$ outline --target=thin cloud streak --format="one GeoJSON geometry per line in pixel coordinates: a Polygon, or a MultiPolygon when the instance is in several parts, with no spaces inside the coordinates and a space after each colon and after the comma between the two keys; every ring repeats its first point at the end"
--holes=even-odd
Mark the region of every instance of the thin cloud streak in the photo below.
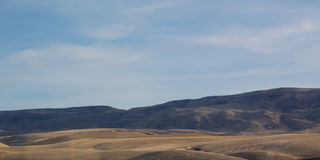
{"type": "Polygon", "coordinates": [[[155,12],[160,10],[169,8],[173,6],[174,6],[174,1],[162,1],[164,2],[149,4],[150,5],[145,5],[133,8],[128,8],[128,9],[124,11],[124,13],[129,14],[143,14],[155,12]]]}
{"type": "Polygon", "coordinates": [[[10,61],[14,62],[34,64],[54,64],[57,62],[70,62],[68,64],[77,64],[88,65],[93,64],[91,65],[98,64],[104,65],[113,64],[125,64],[135,62],[142,58],[143,54],[127,49],[114,49],[106,48],[95,46],[82,46],[76,45],[64,44],[62,45],[54,45],[47,48],[29,49],[21,51],[12,55],[8,57],[10,61]]]}
{"type": "Polygon", "coordinates": [[[107,39],[114,39],[125,38],[131,35],[136,29],[135,27],[131,27],[123,25],[113,25],[111,26],[101,27],[93,28],[89,28],[84,30],[85,35],[86,35],[91,38],[98,39],[102,39],[100,40],[107,39]]]}
{"type": "Polygon", "coordinates": [[[99,104],[112,105],[117,107],[136,106],[159,103],[179,98],[191,98],[221,93],[230,93],[243,88],[249,88],[253,90],[269,87],[278,87],[290,85],[299,87],[304,85],[317,86],[319,82],[319,36],[320,30],[319,13],[319,2],[304,3],[297,0],[293,1],[256,1],[248,0],[226,1],[217,1],[207,0],[201,1],[179,0],[151,1],[69,0],[45,1],[41,0],[28,0],[19,2],[13,1],[3,2],[0,8],[1,33],[0,86],[0,105],[7,107],[20,105],[28,107],[47,106],[66,106],[99,104]]]}
{"type": "Polygon", "coordinates": [[[240,48],[248,49],[260,53],[267,53],[271,54],[274,53],[278,53],[281,48],[277,45],[280,41],[284,40],[283,45],[290,43],[292,37],[315,32],[318,32],[320,28],[320,22],[317,20],[304,20],[294,24],[286,24],[286,25],[273,28],[266,29],[260,30],[262,29],[251,29],[233,28],[226,31],[220,32],[222,33],[217,33],[211,36],[204,36],[196,38],[195,42],[198,43],[207,44],[216,46],[240,48]]]}

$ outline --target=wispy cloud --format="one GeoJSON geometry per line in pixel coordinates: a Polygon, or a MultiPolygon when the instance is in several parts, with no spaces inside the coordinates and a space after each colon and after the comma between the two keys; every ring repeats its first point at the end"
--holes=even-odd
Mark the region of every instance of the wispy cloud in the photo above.
{"type": "Polygon", "coordinates": [[[254,29],[234,28],[209,36],[202,36],[195,39],[196,43],[202,43],[216,46],[229,47],[242,48],[251,50],[256,52],[265,53],[277,53],[282,46],[277,43],[283,42],[282,45],[283,46],[291,42],[295,36],[298,36],[314,32],[319,31],[320,27],[320,22],[317,20],[304,20],[297,23],[292,24],[288,24],[281,26],[271,28],[263,29],[254,29]]]}
{"type": "Polygon", "coordinates": [[[84,30],[84,32],[88,37],[96,39],[113,39],[124,38],[130,36],[134,30],[137,28],[123,25],[111,25],[113,26],[100,27],[92,28],[88,28],[84,30]]]}
{"type": "Polygon", "coordinates": [[[31,94],[19,99],[22,101],[11,102],[14,106],[18,104],[22,106],[33,105],[36,107],[44,106],[48,107],[53,104],[55,106],[105,104],[114,105],[118,104],[119,107],[129,106],[129,102],[123,102],[123,99],[118,97],[124,96],[127,101],[133,101],[137,99],[141,100],[151,98],[152,90],[158,90],[160,89],[152,86],[147,87],[146,81],[147,77],[142,77],[134,74],[133,68],[146,60],[143,51],[131,49],[125,49],[111,48],[93,45],[89,46],[85,46],[68,44],[57,44],[46,47],[22,50],[2,60],[2,65],[6,67],[0,69],[1,76],[0,80],[1,84],[11,84],[9,94],[13,97],[17,97],[21,94],[31,94]],[[34,100],[34,97],[41,97],[49,97],[44,100],[34,100]],[[53,102],[57,100],[58,98],[60,102],[53,102]],[[4,72],[9,69],[11,71],[4,72]]]}
{"type": "Polygon", "coordinates": [[[66,65],[76,64],[85,65],[98,65],[121,64],[125,64],[138,61],[143,55],[142,53],[138,53],[134,51],[127,49],[114,49],[106,48],[95,46],[84,46],[65,44],[61,44],[59,45],[53,45],[46,48],[42,48],[28,49],[20,51],[8,57],[13,62],[20,62],[32,64],[40,64],[44,65],[60,63],[62,62],[66,65]]]}
{"type": "Polygon", "coordinates": [[[205,0],[201,1],[181,0],[114,1],[110,0],[56,0],[52,1],[34,0],[1,2],[0,9],[1,14],[0,47],[0,106],[36,106],[76,105],[105,104],[117,106],[139,106],[143,104],[153,104],[179,98],[192,98],[201,95],[206,96],[218,93],[222,91],[226,93],[241,88],[279,87],[290,84],[298,86],[302,84],[310,84],[319,85],[319,44],[320,38],[319,1],[314,1],[307,3],[300,1],[265,1],[249,0],[219,1],[205,0]],[[17,25],[24,28],[17,29],[17,25]]]}
{"type": "Polygon", "coordinates": [[[137,13],[149,13],[159,11],[159,10],[168,8],[173,6],[174,5],[173,1],[162,1],[164,2],[150,4],[146,5],[138,6],[140,7],[130,8],[128,9],[124,12],[129,14],[132,13],[130,14],[137,13]]]}
{"type": "Polygon", "coordinates": [[[320,68],[319,69],[320,65],[319,61],[320,57],[320,45],[318,44],[316,44],[306,49],[300,51],[293,57],[295,61],[299,66],[300,64],[300,68],[305,68],[311,71],[312,70],[314,70],[318,72],[320,68]]]}

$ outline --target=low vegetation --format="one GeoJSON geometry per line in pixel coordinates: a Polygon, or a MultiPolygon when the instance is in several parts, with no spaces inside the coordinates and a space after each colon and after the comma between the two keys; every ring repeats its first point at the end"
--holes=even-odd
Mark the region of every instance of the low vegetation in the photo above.
{"type": "Polygon", "coordinates": [[[230,135],[220,132],[212,132],[196,130],[173,130],[127,129],[88,129],[84,130],[72,130],[55,132],[39,133],[9,136],[4,136],[0,138],[0,159],[3,160],[212,160],[291,160],[299,160],[304,159],[316,160],[320,152],[320,133],[313,131],[309,131],[281,134],[269,134],[265,135],[249,134],[230,135]]]}

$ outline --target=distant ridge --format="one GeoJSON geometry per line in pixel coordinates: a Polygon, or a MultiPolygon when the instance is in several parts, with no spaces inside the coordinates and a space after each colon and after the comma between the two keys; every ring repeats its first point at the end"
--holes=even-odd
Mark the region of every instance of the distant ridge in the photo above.
{"type": "Polygon", "coordinates": [[[198,129],[214,131],[238,133],[243,132],[261,133],[298,131],[315,128],[320,126],[320,89],[312,88],[279,88],[275,89],[256,91],[239,94],[222,96],[211,96],[198,99],[175,100],[165,103],[147,107],[141,107],[124,110],[114,108],[107,106],[91,106],[53,109],[36,109],[9,111],[0,111],[0,135],[5,135],[26,133],[52,131],[75,129],[98,128],[142,128],[165,129],[198,129]]]}

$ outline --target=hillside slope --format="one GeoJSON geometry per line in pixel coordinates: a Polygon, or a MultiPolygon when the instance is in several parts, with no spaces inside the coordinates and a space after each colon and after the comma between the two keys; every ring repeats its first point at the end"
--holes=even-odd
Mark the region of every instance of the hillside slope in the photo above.
{"type": "Polygon", "coordinates": [[[320,89],[282,88],[266,90],[227,96],[214,96],[197,99],[179,100],[153,106],[145,107],[140,107],[127,110],[121,110],[106,106],[81,107],[61,109],[40,109],[34,110],[4,111],[0,112],[0,135],[16,134],[25,133],[74,129],[97,128],[142,128],[165,129],[177,128],[178,129],[200,129],[213,131],[238,133],[241,132],[252,132],[256,133],[296,131],[315,128],[320,126],[320,89]]]}
{"type": "Polygon", "coordinates": [[[320,147],[320,133],[305,132],[284,134],[260,135],[229,135],[221,136],[214,132],[195,130],[171,130],[137,129],[85,129],[81,130],[71,130],[55,132],[35,133],[16,136],[12,136],[0,137],[0,142],[6,144],[5,147],[0,148],[0,159],[3,160],[161,160],[212,160],[210,159],[219,160],[314,160],[319,159],[320,147]]]}
{"type": "Polygon", "coordinates": [[[125,112],[125,110],[121,110],[106,106],[90,106],[88,107],[78,107],[58,109],[34,109],[28,110],[8,111],[4,111],[0,112],[0,131],[0,135],[29,133],[64,130],[73,129],[96,128],[119,127],[113,122],[117,119],[125,112]]]}

